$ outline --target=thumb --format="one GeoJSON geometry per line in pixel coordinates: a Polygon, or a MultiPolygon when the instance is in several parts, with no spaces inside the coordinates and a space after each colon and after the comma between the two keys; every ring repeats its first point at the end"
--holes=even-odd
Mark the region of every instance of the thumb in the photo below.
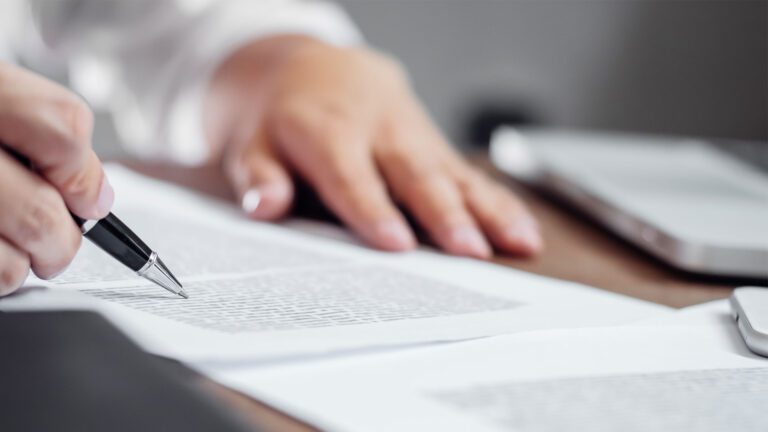
{"type": "Polygon", "coordinates": [[[294,198],[294,188],[292,180],[283,164],[263,136],[258,135],[246,145],[232,149],[227,156],[225,164],[225,169],[243,209],[249,217],[261,220],[274,220],[286,215],[290,209],[294,198]]]}

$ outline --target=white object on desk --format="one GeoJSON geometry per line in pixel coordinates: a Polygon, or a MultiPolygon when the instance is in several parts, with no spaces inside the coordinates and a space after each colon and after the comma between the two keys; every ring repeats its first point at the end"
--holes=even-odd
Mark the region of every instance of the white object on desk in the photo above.
{"type": "Polygon", "coordinates": [[[733,316],[737,323],[740,332],[747,346],[754,352],[763,356],[768,357],[768,288],[750,287],[744,287],[735,289],[730,298],[730,302],[733,316]]]}
{"type": "Polygon", "coordinates": [[[554,130],[521,130],[504,128],[494,133],[491,155],[495,165],[508,174],[548,189],[565,198],[614,232],[670,264],[689,271],[718,275],[755,277],[768,280],[768,176],[720,152],[700,141],[614,133],[581,132],[554,130]]]}

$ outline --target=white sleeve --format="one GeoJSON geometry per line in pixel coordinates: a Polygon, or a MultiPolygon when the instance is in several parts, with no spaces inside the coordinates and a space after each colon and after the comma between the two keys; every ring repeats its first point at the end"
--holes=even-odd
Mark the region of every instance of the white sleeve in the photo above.
{"type": "Polygon", "coordinates": [[[362,38],[343,10],[333,4],[320,1],[285,0],[138,0],[126,1],[104,0],[31,0],[33,14],[47,49],[46,58],[66,61],[72,86],[93,104],[104,106],[112,111],[118,133],[130,150],[140,156],[164,158],[187,164],[201,163],[207,158],[209,147],[205,141],[202,124],[202,101],[212,73],[225,58],[244,44],[264,36],[278,34],[304,34],[338,45],[358,44],[362,38]]]}
{"type": "Polygon", "coordinates": [[[24,26],[29,23],[26,5],[22,0],[5,0],[0,3],[0,61],[12,63],[16,62],[16,51],[21,44],[19,40],[22,35],[24,26]]]}

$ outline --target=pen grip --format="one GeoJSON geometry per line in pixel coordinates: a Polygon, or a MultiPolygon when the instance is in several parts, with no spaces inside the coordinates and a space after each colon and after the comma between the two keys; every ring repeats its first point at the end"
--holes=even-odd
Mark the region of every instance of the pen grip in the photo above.
{"type": "Polygon", "coordinates": [[[134,271],[139,271],[146,265],[153,253],[152,249],[148,246],[135,234],[118,218],[110,212],[106,217],[98,221],[84,233],[84,236],[110,255],[134,271]]]}

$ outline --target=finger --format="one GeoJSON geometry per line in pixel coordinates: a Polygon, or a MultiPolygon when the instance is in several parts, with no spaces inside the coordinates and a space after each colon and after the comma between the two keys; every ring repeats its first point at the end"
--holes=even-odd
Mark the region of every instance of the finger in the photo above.
{"type": "Polygon", "coordinates": [[[23,167],[4,153],[0,151],[0,209],[0,235],[18,249],[29,255],[33,271],[40,277],[46,279],[54,276],[64,269],[72,259],[80,245],[81,235],[68,212],[60,195],[50,184],[23,167]]]}
{"type": "Polygon", "coordinates": [[[82,100],[67,90],[41,77],[13,66],[0,63],[0,141],[31,160],[36,168],[60,193],[69,209],[79,216],[89,219],[100,219],[108,213],[114,198],[114,194],[104,175],[100,162],[91,147],[92,113],[82,100]]]}
{"type": "Polygon", "coordinates": [[[399,201],[403,202],[437,245],[449,253],[485,259],[491,256],[492,252],[490,246],[468,211],[456,186],[449,178],[437,172],[427,172],[415,173],[403,168],[403,164],[390,161],[382,162],[383,171],[399,201]]]}
{"type": "Polygon", "coordinates": [[[263,220],[274,220],[287,214],[293,202],[294,196],[294,187],[291,177],[263,135],[258,133],[247,145],[233,148],[226,156],[225,163],[225,169],[239,199],[243,209],[251,218],[263,220]]]}
{"type": "Polygon", "coordinates": [[[386,250],[397,251],[413,249],[416,245],[415,236],[402,215],[393,204],[379,175],[370,159],[371,155],[363,155],[358,152],[338,152],[334,162],[325,167],[317,167],[312,176],[321,196],[326,204],[347,224],[371,245],[386,250]]]}
{"type": "Polygon", "coordinates": [[[464,197],[472,213],[494,245],[500,250],[511,253],[527,256],[534,255],[542,251],[543,247],[543,242],[539,233],[538,225],[532,215],[521,201],[511,193],[489,180],[482,177],[478,174],[473,176],[471,180],[463,182],[462,186],[464,197]]]}
{"type": "Polygon", "coordinates": [[[23,283],[27,276],[30,268],[30,262],[28,256],[15,248],[2,238],[0,238],[0,296],[4,296],[13,292],[23,283]]]}
{"type": "Polygon", "coordinates": [[[403,113],[397,121],[390,124],[385,129],[377,148],[377,160],[394,196],[406,206],[436,243],[449,253],[487,259],[492,253],[490,246],[468,211],[456,184],[447,174],[445,156],[448,146],[416,104],[412,103],[403,109],[403,113]]]}
{"type": "Polygon", "coordinates": [[[325,114],[312,112],[290,114],[287,121],[280,122],[280,135],[286,155],[301,173],[317,190],[322,200],[343,222],[349,226],[368,243],[377,248],[394,251],[408,250],[416,246],[415,236],[402,215],[393,204],[377,171],[369,145],[364,144],[366,138],[362,122],[356,119],[329,118],[325,114]]]}

